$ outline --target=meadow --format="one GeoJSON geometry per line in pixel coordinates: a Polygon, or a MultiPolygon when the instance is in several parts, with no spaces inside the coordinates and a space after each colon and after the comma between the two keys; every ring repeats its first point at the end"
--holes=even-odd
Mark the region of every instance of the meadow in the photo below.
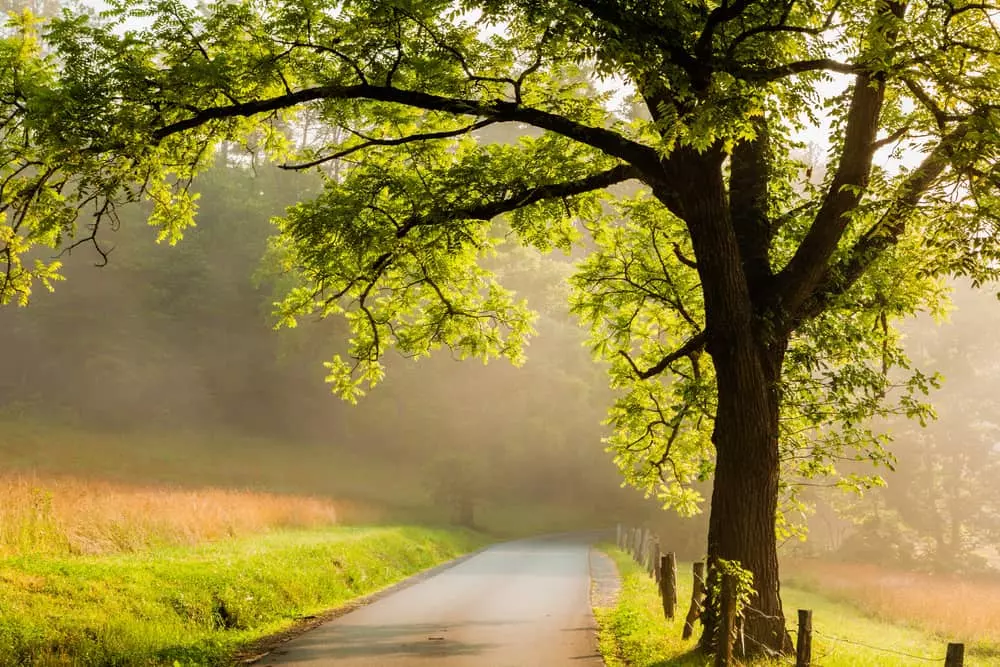
{"type": "Polygon", "coordinates": [[[870,564],[830,562],[810,559],[783,561],[784,581],[797,590],[812,592],[856,608],[869,618],[901,624],[938,636],[965,643],[972,654],[992,658],[992,664],[1000,663],[1000,577],[895,571],[870,564]]]}
{"type": "Polygon", "coordinates": [[[329,499],[207,487],[190,489],[164,485],[148,486],[84,479],[62,475],[15,474],[0,475],[0,558],[33,554],[64,555],[101,555],[119,553],[133,553],[166,546],[193,546],[204,542],[261,533],[277,529],[312,528],[335,525],[338,514],[336,504],[329,499]]]}
{"type": "MultiPolygon", "coordinates": [[[[835,594],[832,576],[827,589],[823,571],[813,570],[811,584],[805,585],[804,568],[783,582],[782,596],[791,635],[795,637],[795,609],[813,610],[813,664],[825,667],[900,667],[923,664],[943,664],[946,645],[950,641],[967,641],[965,664],[973,666],[996,665],[1000,659],[1000,631],[988,621],[970,624],[965,613],[955,614],[956,604],[943,605],[931,611],[942,591],[931,588],[925,598],[914,592],[905,602],[901,597],[891,612],[876,613],[872,607],[866,606],[865,581],[859,581],[854,591],[835,594]]],[[[655,583],[627,554],[610,547],[605,550],[614,558],[622,577],[622,589],[616,607],[595,610],[599,623],[601,649],[609,667],[707,667],[713,660],[695,652],[696,638],[683,642],[681,635],[692,586],[690,563],[678,566],[679,609],[673,620],[665,620],[655,583]]],[[[755,665],[764,666],[793,664],[791,660],[758,660],[755,665]]],[[[1000,598],[994,597],[988,602],[990,614],[1000,606],[1000,598]]]]}

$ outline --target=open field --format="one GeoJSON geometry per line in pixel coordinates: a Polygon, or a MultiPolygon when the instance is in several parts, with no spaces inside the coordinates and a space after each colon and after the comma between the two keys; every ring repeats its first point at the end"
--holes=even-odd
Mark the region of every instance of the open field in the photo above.
{"type": "Polygon", "coordinates": [[[376,591],[398,580],[480,546],[484,539],[472,533],[411,527],[338,527],[279,531],[188,547],[157,548],[135,553],[95,556],[41,555],[0,558],[0,665],[57,665],[224,664],[236,651],[267,635],[286,630],[298,620],[341,605],[358,596],[376,591]]]}
{"type": "Polygon", "coordinates": [[[207,487],[260,491],[270,493],[355,499],[351,504],[340,503],[338,520],[370,522],[379,515],[367,506],[376,503],[405,512],[415,500],[426,497],[420,476],[410,471],[390,477],[393,471],[359,452],[332,444],[287,443],[265,438],[196,432],[148,433],[101,433],[59,425],[44,424],[25,419],[0,420],[0,471],[41,476],[64,475],[136,485],[197,489],[207,487]]]}
{"type": "Polygon", "coordinates": [[[35,554],[104,554],[141,551],[160,546],[192,545],[207,541],[286,528],[308,528],[333,525],[337,519],[337,506],[327,499],[212,488],[190,489],[162,486],[141,486],[56,475],[50,476],[8,474],[0,476],[0,556],[35,554]]]}
{"type": "MultiPolygon", "coordinates": [[[[824,667],[903,666],[929,664],[926,659],[940,660],[942,665],[948,637],[895,622],[873,619],[854,606],[792,585],[784,585],[782,595],[791,631],[794,637],[795,610],[799,608],[813,609],[813,662],[824,667]]],[[[627,664],[633,667],[704,667],[712,664],[712,660],[693,652],[697,640],[681,641],[683,618],[690,600],[692,581],[689,564],[680,564],[678,570],[679,600],[683,601],[673,621],[665,621],[655,584],[626,554],[610,547],[606,550],[613,556],[622,576],[621,596],[616,608],[595,610],[599,621],[601,649],[610,667],[620,667],[627,664]]],[[[988,645],[967,646],[966,665],[981,666],[996,664],[996,654],[988,645]]],[[[762,660],[757,665],[792,664],[788,662],[762,660]]]]}
{"type": "Polygon", "coordinates": [[[892,571],[874,565],[826,562],[818,560],[789,560],[782,563],[784,579],[797,589],[807,590],[851,605],[872,618],[904,624],[944,637],[963,642],[978,654],[991,657],[996,663],[1000,663],[1000,579],[892,571]]]}
{"type": "MultiPolygon", "coordinates": [[[[447,524],[453,516],[452,508],[435,503],[431,495],[433,463],[418,456],[374,456],[362,446],[344,446],[333,443],[288,442],[238,435],[195,432],[149,433],[101,433],[60,425],[39,423],[24,418],[0,419],[0,471],[4,474],[54,479],[66,476],[88,480],[106,480],[120,487],[166,487],[174,490],[235,489],[241,493],[335,499],[336,518],[339,524],[447,524]]],[[[595,529],[595,504],[526,498],[510,492],[504,497],[476,503],[475,526],[496,536],[513,537],[549,532],[595,529]]],[[[609,526],[613,523],[609,516],[621,516],[615,505],[598,510],[609,526]]]]}

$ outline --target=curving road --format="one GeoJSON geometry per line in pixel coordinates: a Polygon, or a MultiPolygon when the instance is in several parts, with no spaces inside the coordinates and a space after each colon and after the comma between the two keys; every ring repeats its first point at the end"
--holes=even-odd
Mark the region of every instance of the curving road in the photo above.
{"type": "Polygon", "coordinates": [[[268,665],[359,667],[385,666],[390,667],[521,667],[571,665],[578,667],[602,667],[604,663],[597,652],[595,626],[590,604],[589,543],[587,536],[564,536],[511,542],[493,546],[441,572],[321,626],[285,644],[257,664],[268,665]]]}

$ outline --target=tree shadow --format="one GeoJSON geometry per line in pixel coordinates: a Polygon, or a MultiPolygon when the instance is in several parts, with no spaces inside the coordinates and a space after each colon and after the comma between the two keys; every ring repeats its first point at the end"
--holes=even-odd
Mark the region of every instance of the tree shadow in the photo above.
{"type": "MultiPolygon", "coordinates": [[[[481,654],[500,646],[493,642],[464,640],[452,637],[455,631],[482,625],[485,636],[493,627],[515,625],[515,621],[489,621],[442,625],[430,623],[367,625],[333,624],[320,631],[314,631],[297,638],[295,642],[275,651],[261,662],[262,666],[290,661],[294,662],[321,659],[329,661],[342,660],[365,660],[377,657],[413,657],[442,658],[450,656],[465,656],[481,654]]],[[[473,636],[480,635],[474,631],[473,636]]]]}

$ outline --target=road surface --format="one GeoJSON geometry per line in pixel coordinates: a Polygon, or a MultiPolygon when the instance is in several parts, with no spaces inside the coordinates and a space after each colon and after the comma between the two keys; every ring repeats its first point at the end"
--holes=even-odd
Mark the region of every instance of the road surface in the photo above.
{"type": "Polygon", "coordinates": [[[590,606],[589,545],[585,535],[516,541],[493,546],[418,583],[391,594],[289,641],[256,664],[261,666],[410,667],[550,667],[566,665],[577,667],[604,667],[596,646],[595,625],[590,606]]]}

